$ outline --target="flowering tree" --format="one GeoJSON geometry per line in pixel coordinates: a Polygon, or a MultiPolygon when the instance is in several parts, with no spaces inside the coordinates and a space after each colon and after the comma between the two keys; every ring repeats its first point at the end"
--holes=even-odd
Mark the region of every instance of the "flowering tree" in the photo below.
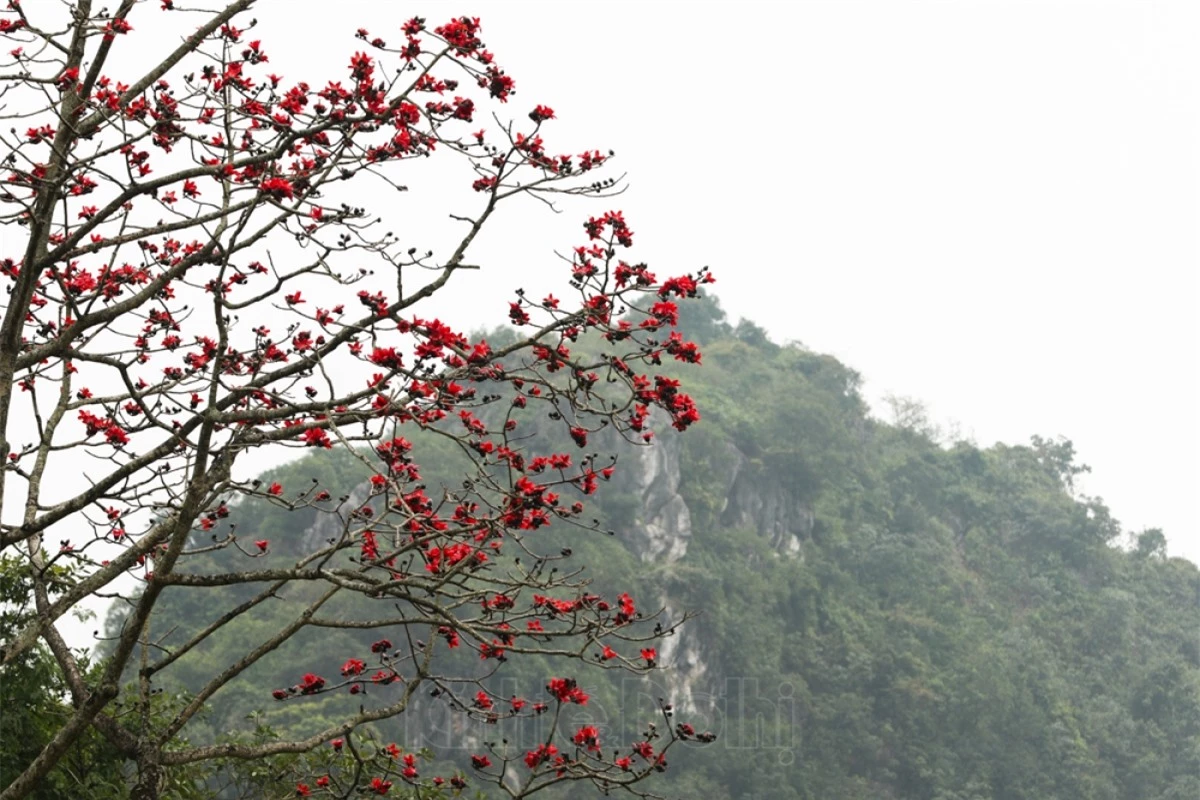
{"type": "Polygon", "coordinates": [[[352,751],[344,766],[279,789],[278,795],[459,791],[470,781],[489,782],[516,798],[566,779],[625,789],[666,765],[664,752],[679,739],[705,738],[682,723],[649,728],[643,742],[602,742],[596,728],[557,729],[528,752],[490,745],[472,757],[473,775],[427,776],[400,746],[367,748],[361,727],[404,712],[420,688],[462,714],[489,720],[559,712],[588,698],[570,675],[575,660],[641,672],[655,667],[654,640],[677,624],[639,611],[633,597],[593,595],[563,552],[541,553],[538,532],[550,525],[586,528],[584,501],[616,467],[583,449],[601,427],[647,443],[652,408],[681,431],[699,418],[677,381],[655,371],[664,360],[699,361],[697,349],[676,332],[677,302],[711,279],[705,271],[660,280],[644,265],[622,259],[634,236],[619,210],[592,215],[563,263],[563,299],[534,299],[517,290],[506,306],[517,336],[502,348],[472,339],[424,311],[457,272],[471,270],[472,245],[500,205],[523,195],[552,203],[557,195],[610,196],[617,182],[596,177],[610,155],[596,150],[559,155],[542,138],[553,110],[538,104],[519,121],[479,120],[481,105],[509,108],[515,84],[480,41],[480,21],[464,17],[431,27],[417,17],[381,39],[362,29],[345,71],[311,84],[272,74],[268,46],[250,35],[249,0],[205,8],[121,0],[114,11],[85,0],[58,9],[10,1],[0,20],[7,55],[0,69],[2,113],[9,118],[0,207],[9,249],[0,264],[7,291],[0,330],[1,549],[30,580],[32,612],[1,648],[0,664],[47,648],[69,692],[71,712],[32,761],[0,791],[2,799],[26,796],[90,728],[99,731],[131,764],[132,797],[156,798],[170,770],[219,759],[255,760],[334,746],[352,751]],[[188,724],[212,697],[297,632],[318,624],[380,629],[381,637],[362,653],[315,654],[273,698],[294,706],[331,692],[345,695],[343,719],[293,738],[247,743],[187,744],[188,724]],[[463,228],[457,244],[441,255],[418,251],[386,229],[384,210],[363,208],[366,183],[400,188],[418,158],[457,163],[464,196],[451,215],[463,228]],[[283,629],[254,642],[180,707],[155,708],[156,685],[221,629],[298,583],[322,589],[283,629]],[[286,486],[239,479],[236,465],[249,451],[285,447],[353,450],[373,471],[367,502],[353,505],[318,486],[286,486]],[[241,541],[230,524],[254,504],[313,509],[334,522],[338,533],[291,564],[277,562],[269,540],[241,541]],[[159,597],[172,586],[227,587],[266,586],[178,645],[164,646],[151,625],[159,597]],[[457,678],[439,670],[440,657],[454,647],[474,650],[488,671],[535,652],[561,661],[542,698],[496,698],[475,674],[457,678]],[[122,597],[130,609],[104,663],[86,671],[62,635],[63,617],[93,597],[122,597]],[[117,74],[122,45],[134,42],[139,11],[179,30],[180,44],[132,74],[117,74]],[[418,440],[449,440],[470,459],[460,485],[434,492],[422,483],[418,440]],[[579,448],[576,452],[532,452],[521,428],[534,413],[550,417],[579,448]],[[373,616],[322,618],[323,607],[352,594],[373,616]],[[214,550],[237,556],[233,570],[197,569],[214,550]],[[585,356],[576,341],[603,341],[603,355],[585,356]]]}

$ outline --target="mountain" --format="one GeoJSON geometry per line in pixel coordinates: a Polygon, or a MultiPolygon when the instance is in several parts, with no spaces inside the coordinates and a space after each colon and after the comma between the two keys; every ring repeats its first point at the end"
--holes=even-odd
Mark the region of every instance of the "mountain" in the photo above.
{"type": "MultiPolygon", "coordinates": [[[[703,345],[703,366],[680,368],[704,418],[684,435],[666,431],[652,448],[601,438],[598,447],[617,452],[617,471],[591,509],[611,536],[552,527],[544,536],[573,549],[601,592],[632,587],[665,608],[668,617],[699,612],[660,647],[661,672],[650,678],[586,675],[594,713],[611,729],[635,731],[662,695],[719,734],[715,745],[682,752],[656,790],[669,797],[772,800],[1191,800],[1200,794],[1200,571],[1189,561],[1167,557],[1161,531],[1124,532],[1100,499],[1077,495],[1072,480],[1081,470],[1069,441],[1034,437],[1028,446],[934,441],[914,414],[893,425],[871,416],[855,372],[828,356],[773,342],[754,324],[729,325],[714,298],[684,310],[681,328],[703,345]]],[[[298,658],[332,669],[374,634],[323,628],[304,631],[214,698],[205,722],[188,728],[196,742],[251,723],[246,714],[265,707],[279,729],[322,714],[322,703],[270,706],[270,688],[292,683],[298,658]]],[[[200,658],[179,662],[179,689],[192,689],[236,654],[241,640],[279,628],[295,601],[317,590],[300,586],[237,621],[206,643],[200,658]]],[[[425,743],[449,759],[495,733],[454,724],[427,702],[384,731],[411,749],[425,743]]],[[[241,539],[267,538],[283,560],[330,535],[311,512],[289,514],[255,509],[240,517],[241,539]]],[[[344,453],[312,455],[261,476],[291,486],[315,480],[337,494],[360,494],[366,467],[344,453]]],[[[158,629],[196,630],[248,588],[223,592],[216,605],[200,590],[167,589],[158,629]]],[[[515,687],[539,685],[548,673],[536,659],[514,661],[500,677],[515,687]]],[[[454,482],[455,453],[444,449],[426,480],[454,482]]]]}

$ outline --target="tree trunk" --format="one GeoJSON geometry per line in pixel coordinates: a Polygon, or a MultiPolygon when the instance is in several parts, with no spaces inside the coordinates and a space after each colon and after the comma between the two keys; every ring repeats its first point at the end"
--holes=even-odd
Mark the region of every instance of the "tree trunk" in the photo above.
{"type": "Polygon", "coordinates": [[[160,752],[158,748],[153,746],[144,747],[140,748],[137,761],[138,769],[138,775],[137,782],[130,793],[130,800],[158,800],[162,769],[160,763],[160,752]]]}

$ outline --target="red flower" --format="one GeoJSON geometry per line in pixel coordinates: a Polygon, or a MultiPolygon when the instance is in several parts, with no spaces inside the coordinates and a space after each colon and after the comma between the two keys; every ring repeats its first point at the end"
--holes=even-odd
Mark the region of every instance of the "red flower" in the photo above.
{"type": "Polygon", "coordinates": [[[675,303],[668,301],[662,301],[654,304],[651,309],[651,315],[659,321],[672,326],[678,325],[678,308],[675,303]]]}
{"type": "Polygon", "coordinates": [[[269,545],[269,540],[256,540],[254,543],[260,552],[264,552],[268,549],[269,545]]]}
{"type": "Polygon", "coordinates": [[[518,303],[510,303],[509,316],[510,320],[516,325],[524,325],[530,323],[530,317],[521,307],[518,303]]]}
{"type": "Polygon", "coordinates": [[[303,439],[308,447],[320,447],[326,449],[332,449],[332,444],[327,432],[323,429],[319,428],[309,428],[303,435],[303,439]]]}
{"type": "Polygon", "coordinates": [[[558,753],[558,748],[552,744],[542,744],[535,750],[527,752],[524,758],[525,762],[529,769],[534,769],[541,763],[548,761],[558,753]]]}
{"type": "Polygon", "coordinates": [[[259,186],[259,190],[264,194],[270,195],[276,199],[294,199],[294,191],[292,183],[286,179],[281,177],[272,177],[263,181],[259,186]]]}
{"type": "Polygon", "coordinates": [[[572,738],[576,746],[585,747],[590,751],[600,752],[599,734],[597,728],[591,724],[580,728],[572,738]]]}
{"type": "Polygon", "coordinates": [[[116,18],[106,24],[104,30],[104,39],[110,41],[118,34],[125,34],[132,30],[132,26],[123,18],[116,18]]]}
{"type": "Polygon", "coordinates": [[[609,660],[613,658],[617,657],[618,654],[608,645],[604,645],[603,650],[601,654],[601,660],[609,660]]]}
{"type": "Polygon", "coordinates": [[[37,144],[44,140],[52,140],[56,132],[54,127],[49,125],[45,125],[40,128],[29,128],[25,134],[30,143],[37,144]]]}
{"type": "Polygon", "coordinates": [[[489,767],[492,763],[487,755],[472,755],[471,759],[472,765],[475,769],[483,769],[489,767]]]}
{"type": "Polygon", "coordinates": [[[390,369],[399,369],[403,366],[402,356],[396,352],[395,348],[390,347],[388,348],[375,348],[370,357],[370,361],[375,364],[390,369]]]}
{"type": "Polygon", "coordinates": [[[532,120],[536,122],[541,122],[555,117],[554,110],[544,105],[537,105],[533,111],[529,115],[532,120]]]}
{"type": "Polygon", "coordinates": [[[386,685],[394,682],[400,680],[400,676],[393,670],[377,670],[371,678],[372,682],[386,685]]]}
{"type": "Polygon", "coordinates": [[[623,593],[617,597],[620,609],[615,621],[619,624],[629,622],[635,616],[636,610],[633,599],[627,593],[623,593]]]}
{"type": "Polygon", "coordinates": [[[679,296],[695,297],[697,292],[698,287],[696,281],[689,276],[683,276],[669,279],[660,286],[658,293],[660,297],[666,297],[670,294],[675,294],[679,296]]]}
{"type": "Polygon", "coordinates": [[[268,489],[268,493],[274,496],[280,496],[283,492],[283,488],[281,484],[277,482],[273,482],[268,489]]]}
{"type": "Polygon", "coordinates": [[[584,706],[588,700],[588,695],[581,690],[573,678],[552,678],[547,686],[547,690],[560,702],[570,702],[584,706]]]}
{"type": "Polygon", "coordinates": [[[314,694],[320,691],[325,685],[325,679],[312,673],[306,673],[303,677],[302,681],[297,687],[301,694],[314,694]]]}
{"type": "Polygon", "coordinates": [[[371,791],[378,795],[385,795],[389,793],[392,783],[379,777],[376,777],[372,779],[370,786],[371,791]]]}
{"type": "Polygon", "coordinates": [[[647,666],[651,667],[655,666],[657,654],[655,648],[645,648],[641,650],[641,657],[646,660],[647,666]]]}
{"type": "Polygon", "coordinates": [[[346,677],[356,676],[360,674],[365,670],[365,665],[363,661],[358,659],[350,658],[344,664],[341,669],[341,674],[346,677]]]}

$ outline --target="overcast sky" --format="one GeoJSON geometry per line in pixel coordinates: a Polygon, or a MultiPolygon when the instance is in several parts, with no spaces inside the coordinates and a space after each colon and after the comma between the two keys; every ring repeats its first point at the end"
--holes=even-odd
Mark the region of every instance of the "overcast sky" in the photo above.
{"type": "MultiPolygon", "coordinates": [[[[861,373],[874,408],[886,415],[882,397],[890,393],[922,399],[938,423],[955,424],[980,444],[1026,442],[1032,434],[1069,437],[1092,470],[1082,488],[1103,497],[1126,528],[1164,527],[1172,553],[1200,560],[1198,334],[1198,101],[1200,2],[1036,2],[520,3],[491,1],[465,10],[483,17],[485,41],[518,82],[511,112],[521,117],[535,102],[551,105],[560,117],[545,130],[557,146],[614,148],[631,187],[620,201],[638,235],[637,256],[670,274],[708,264],[718,276],[717,293],[732,317],[749,317],[775,336],[833,354],[861,373]]],[[[495,294],[554,270],[550,249],[574,244],[583,207],[555,217],[532,205],[509,211],[504,235],[484,242],[496,258],[459,289],[473,295],[445,313],[465,320],[502,319],[506,305],[495,294]]],[[[344,61],[342,27],[395,38],[399,19],[418,11],[439,22],[448,6],[339,1],[331,19],[329,3],[309,3],[331,39],[296,63],[302,72],[344,61]]],[[[306,3],[266,3],[258,9],[264,40],[311,35],[306,3]]]]}

